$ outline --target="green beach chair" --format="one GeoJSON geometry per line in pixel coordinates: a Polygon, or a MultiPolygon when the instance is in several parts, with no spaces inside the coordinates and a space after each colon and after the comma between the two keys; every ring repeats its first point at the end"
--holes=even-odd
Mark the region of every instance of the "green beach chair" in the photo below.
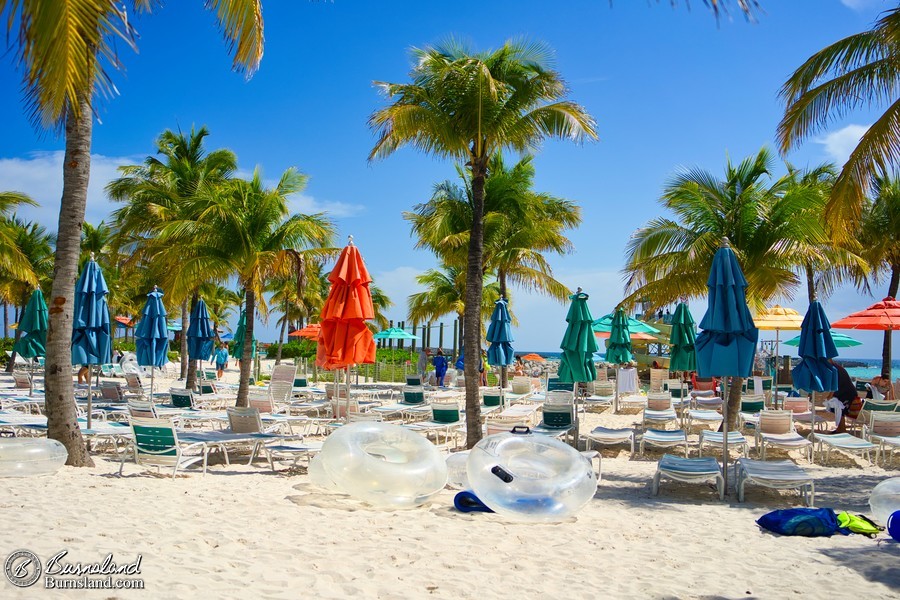
{"type": "MultiPolygon", "coordinates": [[[[132,445],[133,454],[136,464],[146,466],[155,466],[158,472],[161,467],[172,468],[172,478],[176,476],[179,468],[184,468],[204,459],[205,454],[189,455],[185,453],[203,448],[203,444],[199,443],[180,444],[173,422],[167,419],[131,417],[131,425],[133,434],[132,445]]],[[[121,477],[126,458],[130,453],[126,451],[122,453],[119,473],[121,477]]],[[[204,460],[204,472],[206,467],[204,460]]]]}

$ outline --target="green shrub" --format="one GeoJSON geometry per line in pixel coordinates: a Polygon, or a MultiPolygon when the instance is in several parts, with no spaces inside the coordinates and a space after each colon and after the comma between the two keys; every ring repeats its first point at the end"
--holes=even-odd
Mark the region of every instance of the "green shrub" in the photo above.
{"type": "MultiPolygon", "coordinates": [[[[307,359],[314,358],[316,353],[317,344],[311,340],[303,339],[299,341],[291,341],[284,345],[282,351],[282,359],[307,358],[307,359]]],[[[279,343],[273,343],[267,347],[267,358],[272,359],[277,357],[279,343]]]]}

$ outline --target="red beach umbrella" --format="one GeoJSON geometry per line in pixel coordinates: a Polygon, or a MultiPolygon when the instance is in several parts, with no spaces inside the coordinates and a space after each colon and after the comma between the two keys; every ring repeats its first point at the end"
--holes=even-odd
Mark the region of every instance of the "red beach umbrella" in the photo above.
{"type": "Polygon", "coordinates": [[[289,337],[301,337],[314,340],[318,338],[321,330],[321,325],[317,323],[309,324],[302,328],[289,333],[289,337]]]}
{"type": "Polygon", "coordinates": [[[844,318],[832,323],[832,328],[874,330],[900,330],[900,302],[891,297],[887,297],[861,311],[855,312],[844,318]]]}

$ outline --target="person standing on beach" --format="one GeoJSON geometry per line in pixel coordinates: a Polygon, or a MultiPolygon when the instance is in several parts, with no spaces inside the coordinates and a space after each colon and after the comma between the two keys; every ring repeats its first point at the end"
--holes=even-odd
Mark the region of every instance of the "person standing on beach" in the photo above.
{"type": "Polygon", "coordinates": [[[438,387],[444,387],[444,378],[446,374],[448,366],[448,362],[442,353],[442,349],[438,349],[437,352],[432,361],[435,368],[436,379],[438,387]]]}
{"type": "Polygon", "coordinates": [[[221,380],[225,369],[227,368],[228,364],[229,355],[227,347],[225,343],[221,343],[215,354],[215,358],[217,374],[217,379],[221,380]]]}
{"type": "Polygon", "coordinates": [[[418,352],[417,365],[417,373],[421,376],[423,384],[427,379],[427,367],[429,359],[430,350],[426,348],[418,352]]]}

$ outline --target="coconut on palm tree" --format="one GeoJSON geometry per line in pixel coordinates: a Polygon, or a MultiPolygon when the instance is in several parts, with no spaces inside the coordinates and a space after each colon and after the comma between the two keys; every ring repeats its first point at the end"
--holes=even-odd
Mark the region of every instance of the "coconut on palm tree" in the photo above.
{"type": "MultiPolygon", "coordinates": [[[[72,310],[82,221],[85,213],[90,167],[94,94],[109,98],[116,92],[112,80],[104,70],[104,59],[118,56],[113,46],[115,38],[135,46],[135,35],[124,5],[111,2],[89,2],[70,0],[0,0],[0,16],[4,17],[9,37],[18,53],[28,110],[36,127],[65,133],[65,156],[63,162],[63,188],[60,208],[53,283],[49,302],[50,308],[45,373],[46,405],[48,436],[64,444],[68,452],[67,464],[74,466],[92,466],[77,421],[71,373],[72,310]]],[[[233,68],[252,74],[262,58],[263,26],[260,0],[224,0],[206,4],[215,11],[223,34],[234,56],[233,68]]],[[[136,0],[131,4],[139,11],[148,11],[154,3],[136,0]]]]}
{"type": "Polygon", "coordinates": [[[900,28],[900,5],[883,13],[872,29],[844,38],[815,53],[788,78],[779,93],[786,103],[785,113],[777,131],[781,152],[786,153],[825,128],[835,119],[859,108],[877,106],[888,107],[862,135],[836,180],[826,210],[826,221],[832,224],[831,233],[836,240],[847,241],[860,221],[865,198],[874,177],[890,173],[900,161],[900,104],[897,100],[897,80],[900,75],[900,46],[897,41],[900,28]]]}
{"type": "MultiPolygon", "coordinates": [[[[580,106],[564,99],[567,90],[561,76],[551,66],[549,48],[540,44],[511,40],[495,50],[476,54],[452,39],[443,45],[414,50],[415,63],[410,73],[411,82],[398,84],[378,83],[391,103],[375,112],[369,122],[378,137],[369,159],[384,158],[404,146],[412,146],[427,153],[464,163],[471,172],[472,200],[472,223],[467,257],[465,331],[479,331],[483,279],[483,242],[484,190],[490,157],[505,150],[521,152],[532,150],[546,137],[555,137],[577,141],[596,137],[593,118],[580,106]]],[[[466,365],[467,442],[471,448],[481,437],[477,361],[469,360],[466,365]]],[[[464,337],[465,354],[471,358],[480,354],[480,341],[475,335],[464,337]]]]}

